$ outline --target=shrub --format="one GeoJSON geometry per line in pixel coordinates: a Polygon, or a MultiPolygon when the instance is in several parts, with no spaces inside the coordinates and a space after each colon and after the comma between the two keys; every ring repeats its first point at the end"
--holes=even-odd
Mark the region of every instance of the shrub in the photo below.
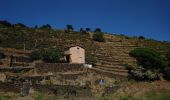
{"type": "Polygon", "coordinates": [[[52,29],[51,26],[52,25],[47,24],[45,25],[43,25],[39,28],[42,29],[52,29]]]}
{"type": "Polygon", "coordinates": [[[103,36],[103,33],[99,32],[95,33],[93,36],[93,40],[96,41],[101,42],[105,42],[105,40],[103,36]]]}
{"type": "Polygon", "coordinates": [[[96,28],[94,32],[101,32],[101,29],[100,28],[96,28]]]}
{"type": "Polygon", "coordinates": [[[138,39],[145,39],[145,37],[143,36],[139,36],[138,39]]]}
{"type": "Polygon", "coordinates": [[[159,69],[165,67],[164,63],[165,65],[165,63],[159,52],[156,51],[150,48],[137,48],[133,50],[129,53],[130,55],[131,56],[136,58],[138,62],[138,64],[142,66],[147,69],[159,69]]]}
{"type": "Polygon", "coordinates": [[[11,27],[13,25],[11,23],[5,20],[0,20],[0,24],[4,25],[5,26],[11,27]]]}
{"type": "Polygon", "coordinates": [[[95,64],[97,61],[96,57],[92,56],[87,56],[86,58],[86,62],[90,64],[95,65],[95,64]]]}
{"type": "Polygon", "coordinates": [[[67,30],[69,31],[73,31],[74,29],[72,25],[67,24],[67,30]]]}
{"type": "Polygon", "coordinates": [[[164,70],[164,76],[165,78],[170,80],[170,67],[166,67],[164,70]]]}
{"type": "Polygon", "coordinates": [[[168,53],[167,51],[166,58],[167,62],[167,66],[170,67],[170,50],[168,53]]]}
{"type": "Polygon", "coordinates": [[[166,60],[167,64],[166,68],[164,68],[163,74],[164,72],[164,77],[169,80],[170,80],[170,52],[167,52],[166,56],[166,60]]]}
{"type": "Polygon", "coordinates": [[[154,72],[150,70],[131,70],[130,73],[132,75],[132,79],[133,77],[134,79],[139,81],[148,80],[152,81],[155,80],[159,79],[158,73],[154,72]]]}
{"type": "Polygon", "coordinates": [[[27,26],[21,23],[16,23],[18,24],[14,24],[14,27],[22,28],[26,28],[27,26]]]}
{"type": "Polygon", "coordinates": [[[32,61],[41,59],[42,60],[46,62],[53,63],[59,62],[61,57],[63,57],[63,55],[64,55],[62,50],[54,48],[51,48],[47,49],[40,49],[31,53],[30,58],[32,61]]]}
{"type": "Polygon", "coordinates": [[[88,32],[92,30],[90,28],[86,28],[86,32],[88,32]]]}
{"type": "Polygon", "coordinates": [[[58,49],[51,48],[46,50],[45,49],[45,53],[44,51],[42,55],[42,60],[46,62],[53,63],[59,62],[61,57],[63,57],[63,55],[64,55],[62,50],[58,49]]]}
{"type": "Polygon", "coordinates": [[[43,55],[45,51],[44,49],[38,49],[40,50],[33,51],[30,56],[31,61],[42,59],[43,55]]]}
{"type": "Polygon", "coordinates": [[[0,52],[0,59],[6,58],[5,57],[4,53],[0,52]]]}
{"type": "Polygon", "coordinates": [[[133,50],[129,53],[130,55],[131,56],[136,58],[138,63],[138,66],[137,66],[130,71],[132,72],[130,72],[133,78],[137,80],[152,80],[150,81],[154,80],[159,79],[159,74],[165,66],[165,64],[164,60],[161,56],[160,53],[150,48],[137,48],[133,50]]]}

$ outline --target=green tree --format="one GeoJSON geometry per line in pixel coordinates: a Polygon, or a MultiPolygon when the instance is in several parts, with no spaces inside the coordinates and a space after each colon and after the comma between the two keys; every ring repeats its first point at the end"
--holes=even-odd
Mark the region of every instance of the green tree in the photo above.
{"type": "Polygon", "coordinates": [[[62,50],[61,49],[51,48],[49,49],[47,49],[43,55],[43,61],[53,63],[59,62],[61,57],[65,56],[64,55],[62,50]]]}
{"type": "Polygon", "coordinates": [[[144,36],[140,36],[137,38],[141,39],[145,39],[145,37],[144,36]]]}
{"type": "Polygon", "coordinates": [[[103,37],[104,34],[100,32],[96,32],[98,33],[94,33],[93,38],[94,41],[103,42],[105,42],[104,35],[103,37]]]}
{"type": "Polygon", "coordinates": [[[32,52],[30,55],[30,59],[31,61],[38,60],[42,59],[45,52],[45,51],[46,50],[41,48],[37,50],[32,52]]]}
{"type": "Polygon", "coordinates": [[[21,23],[16,23],[18,24],[14,24],[13,26],[19,28],[26,28],[27,26],[21,23]]]}
{"type": "Polygon", "coordinates": [[[80,32],[83,32],[85,30],[82,28],[80,28],[80,32]]]}
{"type": "Polygon", "coordinates": [[[170,51],[168,51],[166,55],[167,65],[167,67],[170,67],[170,51]]]}
{"type": "Polygon", "coordinates": [[[13,25],[11,23],[5,20],[0,20],[0,24],[4,25],[5,26],[11,27],[13,25]]]}
{"type": "Polygon", "coordinates": [[[73,26],[68,24],[67,27],[67,29],[69,32],[74,30],[73,26]]]}
{"type": "Polygon", "coordinates": [[[154,80],[159,79],[159,75],[162,71],[165,66],[165,62],[161,55],[160,54],[160,53],[153,49],[149,48],[137,48],[133,50],[128,54],[131,56],[136,58],[138,63],[138,66],[134,67],[130,72],[133,78],[139,80],[154,80]]]}
{"type": "Polygon", "coordinates": [[[0,52],[0,59],[6,58],[5,57],[4,53],[0,52]]]}
{"type": "Polygon", "coordinates": [[[30,57],[32,61],[41,59],[42,60],[49,63],[53,63],[60,62],[60,57],[61,59],[64,55],[62,50],[60,49],[53,48],[50,48],[46,49],[40,49],[31,53],[30,57]]]}
{"type": "Polygon", "coordinates": [[[151,69],[160,69],[164,67],[165,67],[165,63],[159,52],[156,51],[156,50],[149,48],[137,48],[133,50],[129,53],[131,55],[129,56],[135,57],[137,60],[139,65],[143,66],[144,68],[151,69]]]}
{"type": "Polygon", "coordinates": [[[39,28],[42,29],[52,29],[51,26],[52,25],[47,24],[45,25],[43,25],[39,28]]]}
{"type": "Polygon", "coordinates": [[[164,70],[164,76],[165,78],[170,80],[170,51],[168,51],[166,55],[166,59],[167,65],[164,70]]]}
{"type": "Polygon", "coordinates": [[[86,28],[87,33],[88,32],[92,30],[90,28],[86,28]]]}
{"type": "Polygon", "coordinates": [[[94,65],[96,65],[94,64],[98,62],[97,61],[96,57],[95,57],[91,55],[89,56],[87,56],[86,59],[86,63],[88,63],[94,65]]]}
{"type": "Polygon", "coordinates": [[[101,32],[101,29],[100,28],[96,28],[94,32],[101,32]]]}

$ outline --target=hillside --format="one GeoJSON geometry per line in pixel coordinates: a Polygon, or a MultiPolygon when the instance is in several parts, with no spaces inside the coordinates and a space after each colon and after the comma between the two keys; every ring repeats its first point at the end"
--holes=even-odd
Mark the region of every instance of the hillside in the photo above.
{"type": "Polygon", "coordinates": [[[162,53],[163,56],[169,49],[170,51],[170,43],[166,42],[154,41],[156,40],[142,39],[134,38],[121,35],[118,35],[104,34],[104,38],[106,39],[106,42],[99,42],[93,41],[92,36],[93,32],[87,33],[85,34],[81,32],[75,32],[67,33],[67,32],[63,30],[43,29],[28,28],[16,27],[9,27],[2,25],[0,25],[0,47],[3,48],[14,48],[23,51],[31,51],[35,50],[39,48],[48,48],[50,47],[61,48],[63,49],[67,47],[72,46],[78,45],[86,49],[86,56],[91,55],[95,56],[97,58],[97,62],[96,66],[92,68],[93,71],[101,73],[104,73],[110,76],[116,76],[123,77],[128,75],[128,70],[126,70],[126,66],[132,65],[136,65],[136,60],[133,58],[129,56],[129,52],[135,48],[140,47],[150,47],[155,49],[162,53]]]}

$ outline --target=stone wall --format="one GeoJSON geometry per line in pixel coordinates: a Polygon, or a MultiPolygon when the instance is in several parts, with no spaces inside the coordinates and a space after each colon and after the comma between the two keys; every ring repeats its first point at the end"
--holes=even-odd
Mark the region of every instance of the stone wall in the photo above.
{"type": "Polygon", "coordinates": [[[83,64],[75,64],[61,63],[54,63],[56,64],[48,63],[37,63],[35,66],[37,73],[41,72],[45,73],[50,72],[59,72],[74,71],[83,71],[83,68],[84,70],[83,64]]]}
{"type": "Polygon", "coordinates": [[[34,85],[33,88],[37,91],[43,92],[46,93],[48,92],[50,94],[54,94],[58,97],[70,98],[71,97],[92,97],[92,93],[90,87],[82,86],[83,87],[78,86],[64,85],[34,85]]]}

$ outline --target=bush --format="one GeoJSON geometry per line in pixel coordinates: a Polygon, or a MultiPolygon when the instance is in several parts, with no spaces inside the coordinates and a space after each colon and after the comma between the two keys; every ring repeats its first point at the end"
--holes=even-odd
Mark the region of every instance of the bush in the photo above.
{"type": "Polygon", "coordinates": [[[94,32],[101,32],[101,29],[100,28],[96,28],[94,32]]]}
{"type": "Polygon", "coordinates": [[[133,50],[129,53],[130,55],[131,56],[136,58],[138,62],[138,64],[142,66],[147,69],[160,69],[164,67],[165,67],[165,63],[159,52],[156,51],[150,48],[137,48],[133,50]]]}
{"type": "Polygon", "coordinates": [[[145,37],[143,36],[139,36],[138,39],[145,39],[145,37]]]}
{"type": "Polygon", "coordinates": [[[167,51],[166,57],[167,63],[167,67],[170,67],[170,50],[168,53],[167,51]]]}
{"type": "Polygon", "coordinates": [[[165,64],[164,60],[161,56],[160,53],[150,48],[137,48],[133,50],[129,53],[130,55],[131,56],[136,58],[138,63],[138,66],[137,66],[130,71],[132,72],[130,72],[133,78],[137,80],[150,80],[150,81],[154,80],[159,79],[159,74],[165,66],[165,64]]]}
{"type": "Polygon", "coordinates": [[[86,58],[86,62],[90,64],[95,65],[95,64],[97,61],[96,57],[92,56],[87,56],[86,58]]]}
{"type": "Polygon", "coordinates": [[[74,30],[73,26],[68,24],[67,23],[67,27],[66,25],[68,32],[69,30],[69,32],[74,30]]]}
{"type": "Polygon", "coordinates": [[[64,57],[62,56],[64,55],[62,50],[54,48],[49,48],[51,49],[40,49],[36,51],[32,52],[31,56],[30,57],[32,61],[41,59],[42,60],[49,63],[55,63],[60,61],[60,58],[64,57]]]}
{"type": "Polygon", "coordinates": [[[167,52],[166,57],[166,61],[167,65],[166,68],[164,68],[163,74],[164,72],[164,77],[169,80],[170,80],[170,52],[167,52]]]}
{"type": "Polygon", "coordinates": [[[6,58],[5,57],[4,53],[1,53],[0,51],[0,59],[6,58]]]}
{"type": "Polygon", "coordinates": [[[45,25],[43,25],[39,28],[42,29],[50,29],[48,30],[52,29],[51,26],[52,25],[47,24],[45,25]]]}
{"type": "Polygon", "coordinates": [[[18,24],[14,24],[13,26],[19,28],[26,28],[27,26],[21,23],[16,23],[18,24]]]}
{"type": "Polygon", "coordinates": [[[4,25],[5,26],[11,27],[13,25],[11,23],[5,20],[0,20],[0,24],[4,25]]]}
{"type": "Polygon", "coordinates": [[[165,78],[170,80],[170,67],[166,67],[164,70],[164,76],[165,78]]]}
{"type": "Polygon", "coordinates": [[[38,49],[40,50],[33,51],[30,56],[31,61],[43,59],[42,58],[45,51],[44,49],[38,49]]]}
{"type": "Polygon", "coordinates": [[[158,73],[154,72],[150,70],[131,70],[130,73],[131,74],[133,79],[140,81],[147,80],[153,81],[154,80],[158,80],[159,78],[158,73]]]}
{"type": "Polygon", "coordinates": [[[45,53],[44,51],[42,55],[42,60],[46,62],[53,63],[59,62],[61,57],[63,57],[63,55],[64,55],[62,50],[58,49],[51,48],[46,50],[45,49],[45,53]]]}
{"type": "Polygon", "coordinates": [[[93,36],[93,40],[96,41],[101,42],[105,42],[105,40],[103,36],[103,33],[99,32],[95,33],[93,36]]]}

